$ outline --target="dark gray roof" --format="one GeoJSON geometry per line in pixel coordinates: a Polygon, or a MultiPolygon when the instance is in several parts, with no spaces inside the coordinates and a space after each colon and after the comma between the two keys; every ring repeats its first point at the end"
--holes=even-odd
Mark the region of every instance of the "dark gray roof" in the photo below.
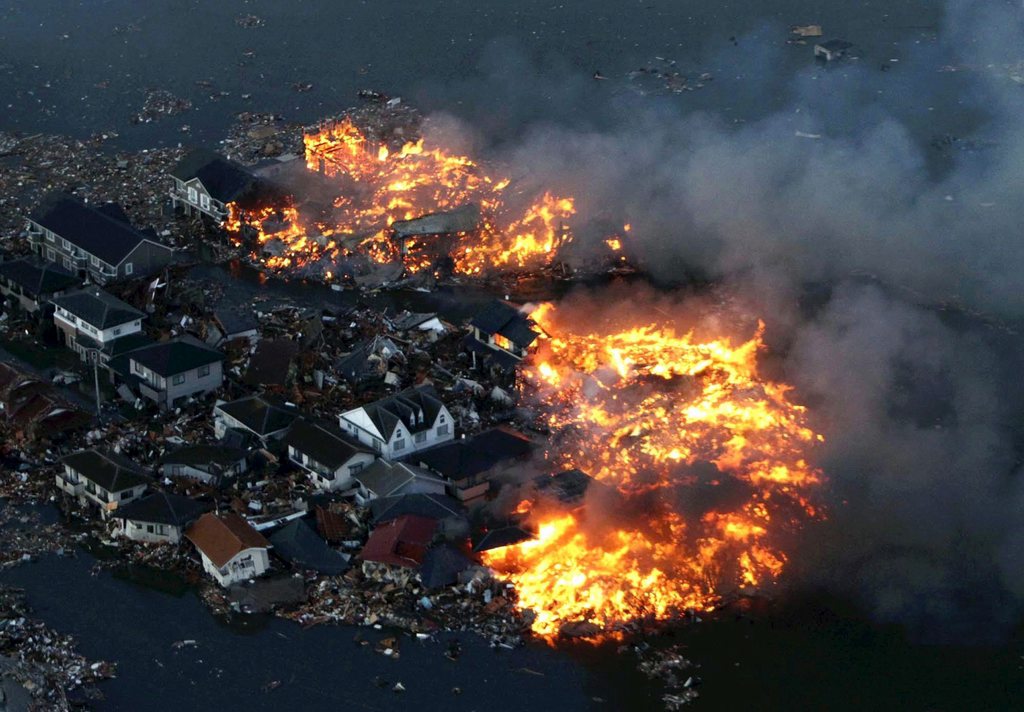
{"type": "Polygon", "coordinates": [[[490,305],[471,320],[470,324],[486,334],[499,334],[507,338],[521,348],[526,348],[539,336],[539,332],[534,329],[534,322],[514,305],[502,300],[494,300],[490,305]]]}
{"type": "Polygon", "coordinates": [[[52,193],[45,198],[30,216],[31,220],[90,254],[98,257],[108,264],[115,266],[119,264],[144,240],[148,239],[160,246],[159,242],[135,229],[127,220],[119,207],[93,207],[66,193],[52,193]]]}
{"type": "Polygon", "coordinates": [[[171,172],[172,176],[186,182],[197,177],[212,198],[225,203],[234,201],[252,187],[256,180],[255,176],[243,166],[209,150],[200,148],[192,151],[183,158],[171,172]]]}
{"type": "Polygon", "coordinates": [[[166,453],[160,459],[160,464],[181,464],[197,466],[200,470],[204,466],[217,465],[226,466],[235,464],[246,458],[246,451],[220,443],[214,444],[203,444],[187,445],[166,453]]]}
{"type": "Polygon", "coordinates": [[[444,480],[426,469],[397,462],[393,463],[388,461],[379,459],[371,465],[353,476],[363,486],[378,497],[388,497],[397,493],[405,486],[418,480],[424,482],[444,484],[444,480]]]}
{"type": "Polygon", "coordinates": [[[260,341],[251,357],[243,379],[245,383],[256,386],[267,385],[287,385],[295,358],[301,348],[297,341],[286,339],[271,340],[265,339],[260,341]]]}
{"type": "Polygon", "coordinates": [[[110,492],[117,492],[129,489],[142,484],[147,484],[151,481],[142,471],[139,465],[127,458],[110,451],[93,449],[78,452],[63,458],[62,462],[70,467],[84,477],[110,492]]]}
{"type": "Polygon", "coordinates": [[[297,568],[314,570],[327,575],[340,575],[349,569],[349,563],[341,554],[333,549],[302,519],[296,519],[268,537],[276,554],[297,568]]]}
{"type": "Polygon", "coordinates": [[[847,41],[839,39],[832,39],[822,42],[816,45],[830,51],[840,51],[849,49],[853,47],[853,44],[847,41]]]}
{"type": "Polygon", "coordinates": [[[539,492],[553,496],[563,503],[568,504],[574,504],[582,501],[587,490],[593,481],[592,477],[578,469],[571,469],[552,475],[542,474],[534,479],[534,485],[539,492]]]}
{"type": "Polygon", "coordinates": [[[473,552],[480,552],[512,545],[535,538],[535,534],[518,525],[510,524],[491,529],[482,533],[474,539],[473,552]]]}
{"type": "Polygon", "coordinates": [[[156,491],[115,510],[114,516],[118,518],[157,524],[164,524],[181,527],[186,526],[194,521],[203,513],[211,509],[211,505],[198,502],[190,498],[168,493],[161,491],[156,491]]]}
{"type": "Polygon", "coordinates": [[[363,406],[365,412],[386,440],[390,439],[396,427],[401,423],[413,433],[429,429],[443,406],[443,402],[437,396],[436,392],[432,386],[418,386],[363,406]]]}
{"type": "Polygon", "coordinates": [[[223,403],[216,407],[238,421],[257,434],[263,436],[288,428],[297,417],[295,413],[272,404],[258,396],[251,396],[234,401],[223,403]]]}
{"type": "Polygon", "coordinates": [[[98,329],[104,329],[143,318],[146,314],[97,287],[93,286],[67,293],[52,300],[55,304],[98,329]]]}
{"type": "Polygon", "coordinates": [[[415,236],[445,234],[451,234],[474,231],[478,228],[481,216],[479,208],[473,204],[469,204],[450,211],[427,214],[415,219],[398,221],[393,223],[392,228],[395,237],[401,239],[415,236]]]}
{"type": "Polygon", "coordinates": [[[413,458],[421,464],[454,480],[458,480],[477,475],[491,469],[501,462],[528,455],[533,450],[533,443],[525,436],[508,428],[499,427],[490,429],[470,438],[453,441],[418,453],[413,458]]]}
{"type": "Polygon", "coordinates": [[[354,385],[376,378],[383,378],[388,360],[397,354],[404,355],[399,347],[391,339],[381,336],[376,336],[357,345],[352,352],[338,360],[335,364],[335,369],[345,380],[354,385]]]}
{"type": "Polygon", "coordinates": [[[373,451],[352,438],[333,425],[313,422],[300,418],[294,422],[285,439],[286,444],[326,466],[334,469],[343,465],[358,453],[372,453],[373,451]]]}
{"type": "Polygon", "coordinates": [[[258,328],[258,321],[251,310],[233,309],[217,309],[214,314],[215,319],[224,331],[225,336],[242,333],[248,331],[258,328]]]}
{"type": "Polygon", "coordinates": [[[373,500],[370,505],[371,512],[374,524],[382,523],[406,514],[412,514],[440,520],[452,518],[464,518],[466,513],[462,504],[453,498],[446,495],[433,493],[414,493],[378,498],[373,500]]]}
{"type": "Polygon", "coordinates": [[[196,368],[224,360],[224,354],[189,337],[180,337],[169,341],[161,342],[130,352],[127,356],[158,375],[166,377],[186,372],[196,368]]]}
{"type": "Polygon", "coordinates": [[[50,262],[35,256],[6,261],[0,264],[0,276],[21,287],[26,294],[35,298],[51,295],[56,292],[61,291],[80,284],[82,280],[54,262],[50,262]]]}
{"type": "Polygon", "coordinates": [[[434,589],[457,583],[459,574],[474,564],[464,553],[454,546],[446,542],[432,547],[425,554],[420,569],[420,579],[424,587],[428,589],[434,589]]]}

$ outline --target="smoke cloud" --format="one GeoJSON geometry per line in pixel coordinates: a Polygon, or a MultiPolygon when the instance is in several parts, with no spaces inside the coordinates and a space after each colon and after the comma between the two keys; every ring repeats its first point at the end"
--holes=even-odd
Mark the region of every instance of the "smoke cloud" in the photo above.
{"type": "Polygon", "coordinates": [[[1024,493],[1020,469],[1024,343],[1011,327],[1024,313],[1024,139],[1021,41],[1024,37],[1024,11],[1018,2],[947,2],[937,40],[908,50],[894,70],[880,71],[887,57],[869,56],[840,68],[805,68],[786,81],[766,78],[786,30],[775,26],[739,40],[746,50],[714,60],[731,74],[750,76],[747,99],[772,105],[772,112],[739,123],[727,112],[680,110],[677,102],[632,97],[605,99],[602,110],[588,111],[601,84],[563,67],[546,72],[537,86],[527,79],[540,73],[517,49],[499,45],[485,56],[480,83],[432,90],[436,99],[476,106],[474,120],[489,112],[475,141],[489,144],[525,189],[553,188],[578,200],[578,243],[599,245],[608,224],[633,224],[625,249],[659,283],[673,284],[695,274],[729,284],[761,309],[781,377],[794,384],[827,440],[820,454],[833,498],[829,521],[793,560],[802,582],[852,595],[880,620],[904,623],[924,637],[995,637],[1020,620],[1024,599],[1024,493]],[[928,144],[931,136],[969,123],[976,144],[954,141],[943,154],[928,144]],[[509,125],[528,123],[511,141],[509,125]]]}

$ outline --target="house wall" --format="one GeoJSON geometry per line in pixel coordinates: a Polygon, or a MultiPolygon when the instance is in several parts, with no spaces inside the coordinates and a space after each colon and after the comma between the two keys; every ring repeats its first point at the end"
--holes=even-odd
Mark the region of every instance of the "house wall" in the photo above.
{"type": "Polygon", "coordinates": [[[286,428],[266,434],[264,437],[257,433],[240,421],[218,409],[215,408],[214,415],[214,427],[215,437],[222,438],[228,429],[235,428],[252,433],[265,444],[273,440],[278,440],[286,434],[289,429],[286,428]]]}
{"type": "Polygon", "coordinates": [[[200,552],[204,569],[224,588],[236,583],[260,576],[269,569],[269,558],[267,550],[262,548],[250,548],[244,550],[231,559],[223,568],[218,568],[204,553],[200,552]]]}
{"type": "Polygon", "coordinates": [[[308,472],[310,481],[319,489],[326,491],[337,491],[352,488],[355,483],[352,476],[367,467],[375,461],[376,456],[369,453],[357,453],[333,471],[333,480],[324,476],[327,468],[289,445],[288,450],[288,458],[308,472]]]}
{"type": "Polygon", "coordinates": [[[204,214],[221,224],[228,216],[228,209],[222,202],[212,198],[199,179],[194,178],[186,182],[172,176],[173,184],[171,191],[172,204],[176,208],[180,206],[184,208],[187,214],[204,214]]]}
{"type": "MultiPolygon", "coordinates": [[[[161,466],[161,474],[166,477],[185,477],[208,483],[216,483],[217,477],[203,470],[191,465],[175,463],[166,463],[161,466]]],[[[247,462],[243,459],[236,464],[225,468],[221,479],[231,479],[247,471],[247,462]]]]}
{"type": "Polygon", "coordinates": [[[57,327],[63,331],[80,331],[102,344],[106,344],[116,339],[142,331],[141,318],[121,323],[102,330],[84,320],[79,318],[64,308],[57,306],[54,313],[54,320],[57,327]]]}
{"type": "MultiPolygon", "coordinates": [[[[78,499],[83,503],[90,502],[99,508],[104,517],[108,517],[120,504],[134,501],[144,493],[147,488],[146,483],[128,489],[116,492],[111,492],[98,485],[83,474],[79,472],[77,474],[80,479],[82,486],[78,499]]],[[[66,470],[73,471],[65,466],[66,470]]]]}
{"type": "Polygon", "coordinates": [[[129,278],[148,275],[161,269],[173,261],[173,251],[167,247],[147,240],[140,243],[116,268],[118,278],[129,278]]]}
{"type": "Polygon", "coordinates": [[[117,276],[117,266],[109,264],[32,220],[28,220],[27,228],[33,251],[49,261],[57,262],[73,273],[88,275],[97,283],[104,284],[117,276]]]}
{"type": "Polygon", "coordinates": [[[209,364],[209,373],[204,376],[199,375],[201,369],[193,369],[184,373],[184,383],[174,384],[174,377],[164,377],[157,375],[134,360],[130,358],[131,372],[143,379],[150,385],[150,389],[142,389],[143,395],[157,403],[162,407],[173,408],[177,399],[183,399],[196,394],[204,394],[219,389],[223,383],[222,361],[209,364]]]}
{"type": "Polygon", "coordinates": [[[454,439],[454,425],[450,412],[443,405],[430,428],[419,433],[411,433],[404,423],[397,426],[388,442],[383,442],[377,429],[362,407],[339,415],[339,424],[341,428],[361,442],[375,449],[386,459],[400,459],[416,452],[454,439]]]}
{"type": "Polygon", "coordinates": [[[175,525],[160,524],[134,520],[122,520],[121,530],[124,536],[132,540],[147,543],[168,543],[177,544],[181,539],[181,529],[175,525]]]}

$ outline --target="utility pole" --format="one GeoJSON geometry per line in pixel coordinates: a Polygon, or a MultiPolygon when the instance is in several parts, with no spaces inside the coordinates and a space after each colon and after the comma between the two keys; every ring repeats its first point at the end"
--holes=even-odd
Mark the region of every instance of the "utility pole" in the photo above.
{"type": "Polygon", "coordinates": [[[90,349],[89,351],[90,357],[93,363],[94,377],[94,386],[97,420],[100,424],[102,421],[101,404],[98,372],[99,354],[99,349],[90,349]]]}

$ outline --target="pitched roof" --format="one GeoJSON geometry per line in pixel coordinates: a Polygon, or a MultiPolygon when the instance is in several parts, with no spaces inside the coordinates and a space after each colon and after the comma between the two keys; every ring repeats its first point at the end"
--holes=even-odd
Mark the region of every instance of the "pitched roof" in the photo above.
{"type": "Polygon", "coordinates": [[[226,336],[247,332],[258,328],[259,324],[257,319],[251,310],[235,309],[217,309],[214,313],[214,318],[223,330],[226,336]]]}
{"type": "Polygon", "coordinates": [[[389,361],[394,355],[404,356],[401,350],[391,339],[381,336],[376,336],[359,344],[347,355],[339,359],[335,364],[335,368],[344,379],[351,383],[355,384],[374,378],[383,378],[389,361]]]}
{"type": "Polygon", "coordinates": [[[465,508],[455,499],[446,495],[434,493],[413,493],[374,499],[370,505],[370,509],[374,524],[385,522],[403,515],[412,514],[440,520],[444,519],[465,517],[465,508]]]}
{"type": "Polygon", "coordinates": [[[186,372],[199,367],[221,361],[225,358],[223,353],[211,348],[188,336],[154,344],[128,353],[130,359],[139,363],[160,376],[166,377],[186,372]]]}
{"type": "Polygon", "coordinates": [[[245,458],[246,454],[243,450],[226,445],[222,443],[215,444],[201,444],[187,445],[166,453],[158,460],[162,464],[179,464],[194,465],[199,467],[213,465],[225,466],[234,464],[245,458]]]}
{"type": "Polygon", "coordinates": [[[287,385],[291,375],[294,360],[300,349],[299,342],[287,339],[279,339],[273,340],[265,339],[260,341],[251,357],[243,379],[245,383],[252,385],[287,385]]]}
{"type": "Polygon", "coordinates": [[[578,469],[572,469],[550,475],[546,474],[539,475],[533,481],[537,491],[554,497],[563,503],[568,504],[578,503],[583,499],[588,488],[593,481],[592,477],[578,469]]]}
{"type": "Polygon", "coordinates": [[[210,505],[199,502],[190,498],[160,491],[155,491],[116,510],[114,517],[142,522],[178,526],[185,526],[194,521],[204,512],[209,510],[210,505]]]}
{"type": "Polygon", "coordinates": [[[111,265],[117,266],[145,239],[169,250],[168,246],[163,245],[134,228],[119,207],[112,205],[96,208],[67,193],[57,192],[49,194],[30,215],[31,220],[92,255],[96,256],[111,265]]]}
{"type": "Polygon", "coordinates": [[[78,452],[63,458],[62,462],[70,467],[84,477],[110,492],[118,492],[151,482],[149,478],[143,473],[139,465],[127,458],[107,450],[92,449],[78,452]]]}
{"type": "Polygon", "coordinates": [[[385,439],[389,440],[400,422],[413,433],[429,429],[444,405],[432,386],[418,386],[406,390],[392,396],[373,402],[361,407],[385,439]]]}
{"type": "Polygon", "coordinates": [[[269,536],[277,554],[296,567],[315,570],[326,575],[340,575],[349,569],[349,563],[340,553],[330,548],[321,536],[314,531],[304,519],[296,519],[269,536]]]}
{"type": "Polygon", "coordinates": [[[205,513],[185,532],[185,536],[208,558],[220,569],[238,554],[250,548],[270,548],[271,544],[243,518],[234,512],[221,514],[205,513]]]}
{"type": "Polygon", "coordinates": [[[379,459],[371,465],[353,476],[359,483],[379,497],[387,497],[399,493],[402,488],[409,484],[417,481],[444,484],[444,480],[426,469],[397,462],[391,462],[379,459]]]}
{"type": "Polygon", "coordinates": [[[536,538],[535,534],[518,525],[511,524],[489,530],[474,539],[473,552],[481,552],[511,545],[536,538]]]}
{"type": "Polygon", "coordinates": [[[457,480],[474,476],[484,472],[507,460],[527,456],[533,449],[533,444],[525,435],[504,427],[495,427],[470,438],[453,441],[416,453],[415,458],[419,463],[452,479],[457,480]]]}
{"type": "Polygon", "coordinates": [[[241,423],[247,428],[259,435],[263,436],[286,429],[290,426],[297,417],[296,413],[274,405],[259,396],[250,396],[239,400],[218,404],[216,408],[241,423]]]}
{"type": "Polygon", "coordinates": [[[404,515],[375,528],[371,532],[366,544],[358,556],[363,560],[405,567],[416,567],[421,563],[438,525],[436,520],[414,515],[404,515]]]}
{"type": "Polygon", "coordinates": [[[211,197],[224,203],[233,201],[245,192],[256,180],[255,176],[244,167],[237,163],[206,149],[199,148],[190,152],[172,169],[171,175],[185,182],[198,178],[211,197]]]}
{"type": "Polygon", "coordinates": [[[285,443],[315,460],[319,463],[333,469],[342,466],[358,453],[372,453],[374,452],[332,425],[312,422],[301,418],[294,422],[285,439],[285,443]]]}
{"type": "Polygon", "coordinates": [[[98,329],[105,329],[146,317],[144,313],[97,287],[93,286],[70,292],[54,299],[53,303],[98,329]]]}
{"type": "Polygon", "coordinates": [[[0,264],[0,276],[14,284],[20,286],[25,293],[32,297],[37,297],[52,294],[80,284],[82,280],[54,262],[47,261],[37,256],[32,256],[7,261],[0,264]]]}
{"type": "Polygon", "coordinates": [[[424,556],[420,570],[421,583],[428,589],[438,588],[456,583],[460,573],[474,564],[461,550],[447,542],[430,548],[424,556]]]}
{"type": "Polygon", "coordinates": [[[498,334],[507,338],[521,348],[527,348],[540,334],[534,327],[532,320],[515,305],[503,300],[493,300],[490,305],[472,319],[470,324],[486,334],[498,334]]]}

